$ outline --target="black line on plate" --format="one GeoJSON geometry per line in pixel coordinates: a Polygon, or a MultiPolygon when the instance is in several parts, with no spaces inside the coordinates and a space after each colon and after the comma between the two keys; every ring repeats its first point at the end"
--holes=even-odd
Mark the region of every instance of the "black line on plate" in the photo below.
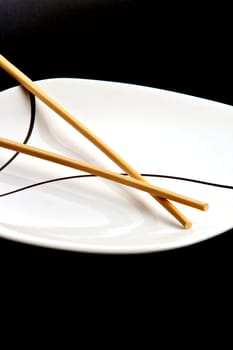
{"type": "MultiPolygon", "coordinates": [[[[32,184],[16,189],[6,193],[0,194],[0,198],[3,197],[14,194],[26,190],[43,185],[50,183],[56,182],[73,179],[84,178],[95,177],[95,175],[89,174],[84,174],[82,175],[78,175],[63,177],[47,180],[32,184]]],[[[198,180],[193,179],[174,176],[154,174],[140,174],[144,177],[149,177],[166,178],[183,181],[187,181],[205,185],[229,189],[233,190],[233,186],[226,185],[198,180]]],[[[127,175],[125,173],[121,175],[127,175]]]]}
{"type": "Polygon", "coordinates": [[[144,174],[141,176],[150,177],[165,178],[170,179],[183,181],[196,183],[206,185],[211,186],[228,189],[233,189],[233,186],[229,185],[222,184],[216,183],[200,180],[189,178],[175,176],[158,174],[144,174]]]}
{"type": "MultiPolygon", "coordinates": [[[[31,136],[33,129],[35,121],[35,115],[36,109],[35,98],[33,94],[29,93],[30,103],[31,107],[30,120],[29,128],[26,135],[24,140],[23,143],[26,144],[31,136]]],[[[2,171],[4,169],[18,156],[19,152],[15,152],[13,156],[2,166],[0,167],[0,171],[2,171]]]]}

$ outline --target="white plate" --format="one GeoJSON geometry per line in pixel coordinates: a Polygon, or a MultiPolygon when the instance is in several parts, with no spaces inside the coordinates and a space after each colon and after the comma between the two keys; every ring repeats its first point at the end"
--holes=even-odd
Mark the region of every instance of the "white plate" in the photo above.
{"type": "MultiPolygon", "coordinates": [[[[175,219],[147,194],[94,177],[79,177],[45,184],[4,196],[0,197],[0,235],[6,238],[43,246],[69,250],[106,253],[132,253],[158,251],[185,246],[210,238],[233,227],[233,190],[172,179],[147,177],[154,184],[208,202],[210,206],[209,211],[203,212],[180,205],[176,205],[193,223],[191,230],[184,230],[175,219]]],[[[52,79],[37,82],[43,88],[120,154],[142,174],[163,174],[196,179],[233,186],[233,107],[198,98],[152,88],[109,82],[75,79],[52,79]]],[[[37,99],[35,123],[28,143],[40,147],[86,161],[116,171],[121,172],[111,161],[58,116],[37,99]]],[[[79,175],[83,173],[21,154],[0,172],[0,194],[49,179],[79,175]]],[[[30,123],[30,103],[28,94],[19,86],[0,93],[0,125],[1,135],[22,142],[27,134],[30,123]]],[[[13,152],[0,149],[0,168],[12,156],[13,152]]]]}

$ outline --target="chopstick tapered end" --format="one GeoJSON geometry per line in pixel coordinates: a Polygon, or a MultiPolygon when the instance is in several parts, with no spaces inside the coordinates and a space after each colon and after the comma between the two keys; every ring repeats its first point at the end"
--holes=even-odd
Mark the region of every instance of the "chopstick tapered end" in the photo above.
{"type": "Polygon", "coordinates": [[[209,204],[208,203],[204,203],[203,210],[206,211],[209,209],[209,204]]]}
{"type": "Polygon", "coordinates": [[[185,223],[184,224],[184,228],[186,229],[190,229],[192,227],[192,223],[188,221],[185,223]]]}

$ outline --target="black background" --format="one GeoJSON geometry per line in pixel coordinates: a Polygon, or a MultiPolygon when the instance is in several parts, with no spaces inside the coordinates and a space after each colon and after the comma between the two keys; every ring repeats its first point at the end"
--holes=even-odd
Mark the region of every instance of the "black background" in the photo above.
{"type": "MultiPolygon", "coordinates": [[[[171,90],[202,97],[233,105],[232,84],[231,20],[230,8],[212,4],[207,7],[196,4],[182,5],[174,1],[171,5],[168,1],[100,0],[76,1],[69,0],[37,1],[33,0],[15,1],[0,1],[0,52],[34,80],[57,77],[73,77],[128,82],[171,90]]],[[[142,288],[147,296],[152,298],[159,293],[165,296],[167,304],[175,304],[174,293],[178,292],[183,303],[189,303],[190,294],[193,290],[206,301],[218,287],[230,295],[233,237],[230,231],[210,240],[188,247],[165,252],[136,255],[100,255],[69,252],[30,246],[2,239],[0,241],[0,254],[1,278],[5,275],[13,284],[12,294],[28,281],[32,295],[42,284],[45,294],[50,292],[49,286],[56,285],[57,291],[64,287],[72,294],[88,293],[91,305],[98,304],[98,297],[113,295],[125,300],[133,308],[131,297],[139,297],[138,290],[142,288]]],[[[0,91],[17,84],[4,72],[0,70],[0,91]]],[[[217,298],[216,294],[212,305],[216,308],[217,298]]],[[[155,303],[150,304],[151,308],[159,306],[155,303]]]]}

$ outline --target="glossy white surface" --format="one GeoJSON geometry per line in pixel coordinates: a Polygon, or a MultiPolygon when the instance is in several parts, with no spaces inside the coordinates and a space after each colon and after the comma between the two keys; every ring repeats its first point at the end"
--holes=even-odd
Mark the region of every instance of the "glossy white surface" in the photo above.
{"type": "MultiPolygon", "coordinates": [[[[162,208],[149,195],[95,177],[66,180],[43,185],[0,198],[0,236],[15,240],[50,247],[70,250],[106,253],[134,253],[164,250],[189,245],[217,235],[233,227],[233,191],[204,185],[169,179],[147,178],[153,184],[208,202],[210,206],[209,212],[203,212],[180,205],[176,205],[193,223],[192,229],[185,230],[162,208]]],[[[215,102],[162,90],[126,84],[78,79],[53,79],[37,82],[43,88],[120,154],[141,173],[174,175],[229,185],[233,185],[233,107],[215,102]]],[[[36,120],[29,144],[80,159],[112,170],[122,172],[113,163],[58,116],[37,100],[36,120]]],[[[74,170],[20,154],[9,166],[0,172],[0,194],[34,183],[50,179],[81,174],[74,170]]],[[[22,88],[16,87],[0,93],[0,125],[1,135],[22,142],[27,132],[30,120],[30,104],[28,96],[22,88]]],[[[13,153],[0,148],[0,168],[13,153]]]]}

